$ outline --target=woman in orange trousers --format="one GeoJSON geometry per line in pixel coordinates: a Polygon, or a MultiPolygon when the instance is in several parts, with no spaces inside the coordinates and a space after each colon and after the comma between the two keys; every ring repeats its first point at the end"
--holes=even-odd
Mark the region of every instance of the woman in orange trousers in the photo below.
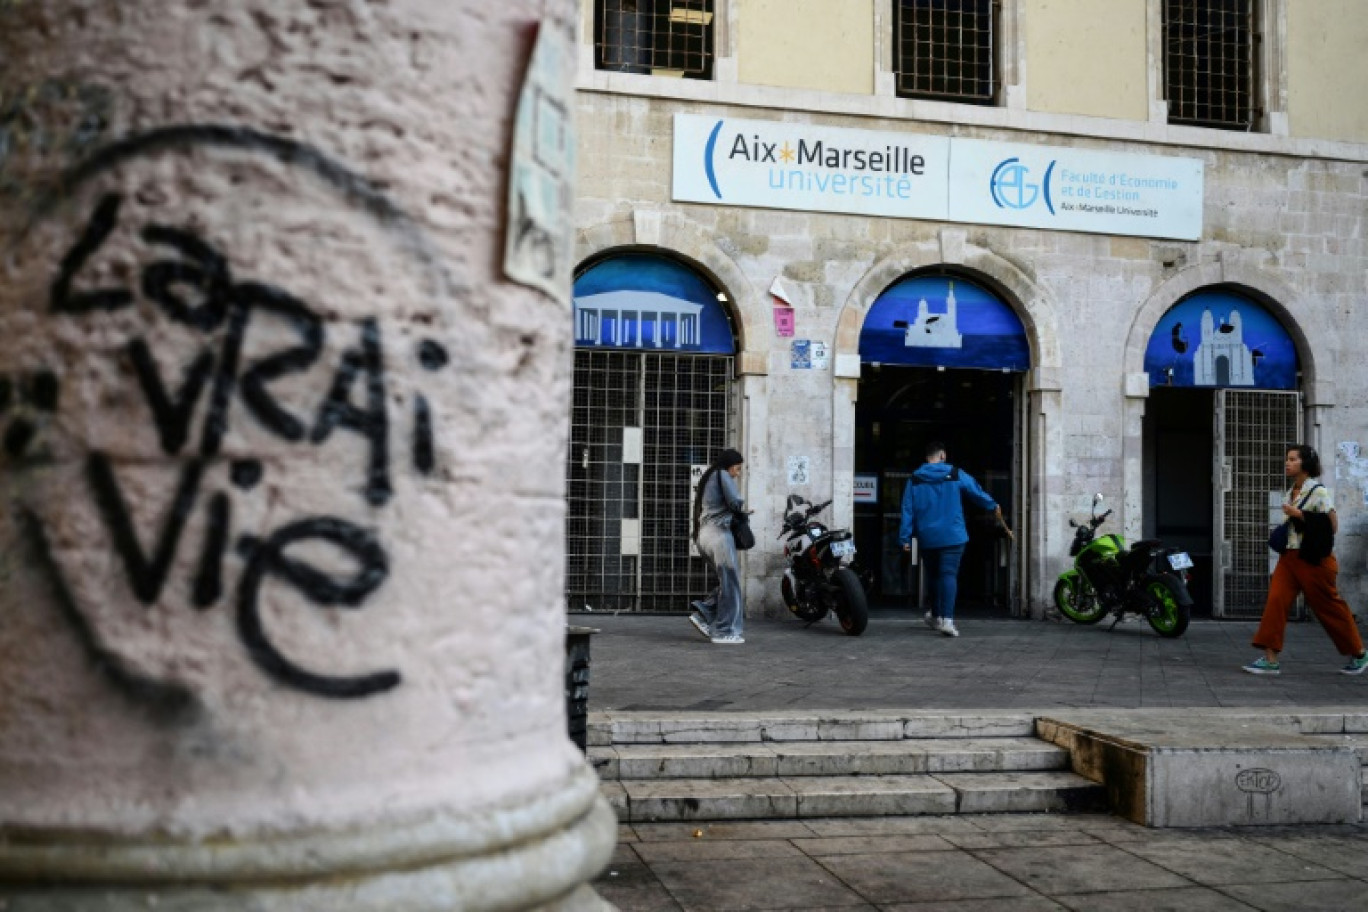
{"type": "Polygon", "coordinates": [[[1243,667],[1247,673],[1278,676],[1288,613],[1298,594],[1304,592],[1307,602],[1341,654],[1350,658],[1341,670],[1343,674],[1358,675],[1368,669],[1368,656],[1349,606],[1337,591],[1338,562],[1331,552],[1338,523],[1331,492],[1317,481],[1322,472],[1319,456],[1310,445],[1298,444],[1288,449],[1283,470],[1291,485],[1282,509],[1289,525],[1287,545],[1275,567],[1259,628],[1251,643],[1265,654],[1243,667]]]}

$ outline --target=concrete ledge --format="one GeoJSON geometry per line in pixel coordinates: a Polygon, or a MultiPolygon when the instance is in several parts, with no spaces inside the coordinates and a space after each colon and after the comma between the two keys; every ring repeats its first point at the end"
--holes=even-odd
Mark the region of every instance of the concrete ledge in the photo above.
{"type": "Polygon", "coordinates": [[[1038,719],[1038,736],[1069,750],[1075,772],[1104,786],[1113,811],[1135,822],[1154,827],[1358,823],[1362,816],[1362,764],[1354,744],[1301,733],[1304,723],[1319,731],[1344,732],[1345,715],[1315,714],[1314,720],[1295,715],[1283,718],[1193,713],[1175,719],[1167,709],[1164,715],[1137,712],[1081,713],[1038,719]]]}

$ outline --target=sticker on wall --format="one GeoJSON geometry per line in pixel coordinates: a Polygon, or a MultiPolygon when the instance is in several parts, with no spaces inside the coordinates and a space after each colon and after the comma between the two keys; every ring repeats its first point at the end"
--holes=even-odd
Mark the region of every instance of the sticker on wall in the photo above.
{"type": "Polygon", "coordinates": [[[810,347],[810,358],[812,370],[825,370],[828,365],[828,349],[826,343],[821,341],[812,341],[810,347]]]}
{"type": "Polygon", "coordinates": [[[513,280],[543,290],[561,303],[566,303],[572,245],[573,182],[576,170],[571,97],[564,76],[568,62],[576,53],[574,36],[549,20],[542,21],[520,95],[515,122],[508,194],[504,262],[505,273],[513,280]]]}
{"type": "Polygon", "coordinates": [[[793,340],[791,347],[791,367],[796,370],[803,369],[811,369],[811,340],[793,340]]]}
{"type": "Polygon", "coordinates": [[[768,291],[774,299],[773,314],[777,336],[782,338],[793,337],[795,330],[795,314],[793,306],[778,277],[776,277],[768,291]]]}
{"type": "Polygon", "coordinates": [[[575,278],[573,296],[576,347],[675,351],[697,353],[732,354],[735,349],[730,318],[718,300],[718,293],[700,275],[679,262],[664,257],[642,254],[624,254],[599,261],[575,278]]]}
{"type": "Polygon", "coordinates": [[[788,484],[791,486],[808,484],[810,479],[809,468],[809,458],[805,456],[788,456],[787,461],[787,468],[788,484]]]}
{"type": "Polygon", "coordinates": [[[1195,387],[1222,388],[1235,387],[1280,390],[1295,389],[1298,364],[1295,344],[1276,317],[1250,298],[1223,290],[1196,293],[1170,308],[1159,321],[1149,339],[1144,362],[1152,387],[1195,387]]]}
{"type": "Polygon", "coordinates": [[[914,276],[899,281],[883,292],[870,308],[861,331],[859,347],[861,361],[875,363],[1023,371],[1030,367],[1030,350],[1023,325],[1010,306],[989,291],[960,277],[939,276],[914,276]]]}

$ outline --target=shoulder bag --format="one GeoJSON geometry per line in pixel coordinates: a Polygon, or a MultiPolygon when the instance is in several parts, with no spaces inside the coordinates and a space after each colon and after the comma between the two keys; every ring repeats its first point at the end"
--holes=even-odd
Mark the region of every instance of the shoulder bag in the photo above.
{"type": "MultiPolygon", "coordinates": [[[[732,510],[732,521],[730,527],[736,550],[743,551],[752,549],[756,544],[756,539],[749,520],[749,515],[744,512],[732,510]]],[[[725,494],[720,477],[716,479],[720,490],[725,494]]]]}
{"type": "MultiPolygon", "coordinates": [[[[1268,540],[1268,547],[1280,555],[1286,551],[1289,537],[1291,519],[1290,517],[1271,531],[1268,540]]],[[[1303,508],[1312,493],[1321,485],[1313,484],[1303,496],[1297,506],[1299,510],[1303,508]]]]}

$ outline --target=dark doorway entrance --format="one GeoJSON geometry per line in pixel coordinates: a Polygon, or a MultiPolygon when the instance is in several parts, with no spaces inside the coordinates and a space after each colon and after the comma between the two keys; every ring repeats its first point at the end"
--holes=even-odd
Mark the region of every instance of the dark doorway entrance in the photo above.
{"type": "Polygon", "coordinates": [[[1215,447],[1215,393],[1212,389],[1159,387],[1151,389],[1143,422],[1144,450],[1144,536],[1158,538],[1172,547],[1186,550],[1194,560],[1188,586],[1194,600],[1193,617],[1211,617],[1213,604],[1214,508],[1213,467],[1215,447]]]}
{"type": "MultiPolygon", "coordinates": [[[[1018,398],[1022,374],[1014,372],[866,364],[860,383],[856,412],[855,475],[877,482],[872,502],[855,503],[855,539],[862,562],[875,578],[870,600],[875,607],[919,611],[920,570],[903,559],[897,542],[901,501],[905,479],[923,463],[926,444],[937,439],[946,444],[949,462],[973,476],[1002,506],[1009,523],[1014,523],[1018,441],[1018,398]]],[[[1013,601],[1011,546],[990,515],[968,507],[966,516],[970,539],[961,570],[957,613],[973,616],[1010,616],[1013,601]]]]}

